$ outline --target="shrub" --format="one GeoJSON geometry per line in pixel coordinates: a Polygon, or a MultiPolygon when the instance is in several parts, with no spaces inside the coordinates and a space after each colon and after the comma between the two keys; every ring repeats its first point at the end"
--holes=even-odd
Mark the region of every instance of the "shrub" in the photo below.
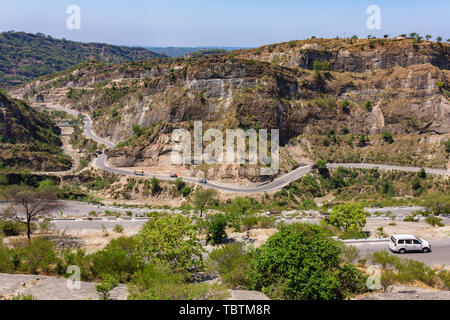
{"type": "Polygon", "coordinates": [[[313,64],[313,69],[317,71],[325,70],[329,70],[330,68],[330,63],[327,61],[319,61],[315,60],[313,64]]]}
{"type": "Polygon", "coordinates": [[[396,256],[391,255],[387,252],[385,251],[381,251],[379,252],[375,252],[371,255],[371,259],[373,263],[379,264],[381,265],[383,269],[395,269],[396,267],[400,262],[400,258],[396,256]]]}
{"type": "Polygon", "coordinates": [[[391,145],[394,141],[392,133],[386,131],[384,132],[382,138],[383,136],[384,141],[390,143],[391,145]]]}
{"type": "Polygon", "coordinates": [[[342,248],[342,256],[344,260],[345,261],[351,263],[352,263],[357,260],[358,260],[360,252],[360,251],[357,247],[350,245],[343,245],[342,248]]]}
{"type": "Polygon", "coordinates": [[[122,225],[118,224],[116,224],[113,229],[114,232],[119,233],[123,233],[124,229],[124,227],[122,225]]]}
{"type": "Polygon", "coordinates": [[[450,154],[450,137],[445,143],[445,148],[446,152],[449,152],[450,154]]]}
{"type": "Polygon", "coordinates": [[[245,228],[245,230],[249,230],[256,226],[257,225],[259,221],[259,217],[258,217],[254,215],[246,215],[248,216],[244,216],[242,220],[242,223],[245,228]]]}
{"type": "Polygon", "coordinates": [[[6,247],[2,244],[1,239],[0,240],[0,273],[13,273],[16,267],[14,261],[15,260],[13,250],[10,249],[6,247]]]}
{"type": "Polygon", "coordinates": [[[275,228],[276,224],[276,219],[275,217],[271,217],[263,216],[259,218],[258,226],[263,229],[266,229],[275,228]]]}
{"type": "Polygon", "coordinates": [[[179,215],[174,216],[167,216],[151,220],[145,224],[137,236],[137,243],[136,252],[141,264],[152,263],[169,263],[174,270],[182,272],[189,272],[202,267],[202,255],[203,249],[197,238],[198,232],[197,226],[192,224],[192,220],[188,217],[183,217],[179,215]]]}
{"type": "Polygon", "coordinates": [[[306,224],[293,224],[289,225],[282,225],[279,232],[270,237],[267,242],[252,255],[249,277],[252,290],[262,290],[272,298],[285,299],[329,300],[334,299],[344,299],[355,293],[364,292],[366,279],[352,264],[341,264],[341,250],[337,242],[328,237],[319,226],[306,224]]]}
{"type": "Polygon", "coordinates": [[[66,275],[66,271],[69,266],[74,265],[79,266],[81,273],[81,280],[88,281],[97,280],[97,278],[94,274],[92,270],[92,255],[88,255],[81,249],[74,250],[66,249],[61,253],[63,262],[59,272],[60,275],[66,275]]]}
{"type": "Polygon", "coordinates": [[[8,220],[4,221],[0,221],[0,229],[4,235],[6,237],[17,236],[25,232],[25,225],[22,225],[21,223],[8,220]]]}
{"type": "Polygon", "coordinates": [[[55,265],[60,265],[61,262],[57,255],[56,248],[55,244],[51,241],[41,238],[37,238],[16,249],[16,256],[19,260],[18,271],[26,273],[37,274],[42,272],[50,274],[54,271],[55,265]]]}
{"type": "Polygon", "coordinates": [[[136,239],[133,237],[120,237],[120,238],[112,240],[109,243],[105,248],[93,254],[91,258],[92,262],[92,273],[97,278],[102,278],[107,275],[113,276],[116,279],[121,282],[126,282],[130,280],[133,273],[135,273],[139,268],[139,262],[138,258],[135,254],[136,244],[136,239]]]}
{"type": "Polygon", "coordinates": [[[346,233],[350,236],[356,235],[357,236],[361,234],[362,230],[366,223],[366,215],[362,206],[356,205],[358,204],[347,204],[336,206],[332,208],[329,219],[329,223],[334,226],[338,228],[342,231],[346,233]]]}
{"type": "Polygon", "coordinates": [[[447,290],[450,290],[450,271],[446,270],[441,270],[438,274],[438,276],[443,283],[447,290]]]}
{"type": "Polygon", "coordinates": [[[206,232],[206,241],[209,243],[213,244],[213,245],[222,243],[226,235],[225,229],[227,225],[227,217],[224,215],[219,213],[208,217],[206,232]]]}
{"type": "Polygon", "coordinates": [[[129,294],[128,299],[133,300],[214,300],[216,299],[221,300],[228,298],[229,294],[224,287],[216,284],[212,285],[204,283],[201,284],[184,282],[184,274],[175,272],[170,266],[162,264],[147,264],[143,270],[136,273],[133,278],[128,287],[129,294]]]}
{"type": "Polygon", "coordinates": [[[372,101],[368,100],[370,101],[366,101],[365,106],[368,112],[372,112],[373,108],[372,101]]]}
{"type": "Polygon", "coordinates": [[[207,261],[206,264],[209,271],[217,272],[220,276],[223,282],[232,288],[244,287],[248,285],[248,273],[250,261],[250,254],[245,249],[245,245],[241,243],[231,243],[223,246],[211,252],[207,261]]]}
{"type": "Polygon", "coordinates": [[[425,222],[433,226],[433,227],[435,226],[444,227],[444,224],[442,222],[442,218],[437,217],[433,216],[428,216],[427,218],[426,216],[425,222]]]}
{"type": "Polygon", "coordinates": [[[380,278],[381,284],[381,285],[384,291],[387,292],[389,288],[390,287],[396,282],[397,278],[397,276],[393,271],[389,270],[384,270],[381,275],[381,280],[380,278]]]}
{"type": "Polygon", "coordinates": [[[397,266],[397,272],[398,270],[397,278],[400,282],[409,283],[413,282],[416,280],[420,281],[428,285],[432,286],[435,276],[434,270],[427,266],[422,262],[414,260],[408,259],[402,259],[401,262],[397,266]]]}
{"type": "Polygon", "coordinates": [[[153,177],[150,182],[151,188],[151,194],[154,195],[160,192],[161,190],[160,184],[160,180],[154,177],[153,177]]]}
{"type": "Polygon", "coordinates": [[[110,291],[115,288],[118,284],[118,282],[115,278],[110,275],[105,275],[102,280],[101,284],[95,286],[94,288],[97,293],[99,296],[100,300],[110,300],[110,291]]]}

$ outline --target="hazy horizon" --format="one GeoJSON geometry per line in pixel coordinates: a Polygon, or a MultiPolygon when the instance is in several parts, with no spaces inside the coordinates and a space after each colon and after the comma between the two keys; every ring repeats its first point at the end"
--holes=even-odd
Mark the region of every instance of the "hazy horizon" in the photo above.
{"type": "Polygon", "coordinates": [[[405,33],[416,32],[422,35],[431,34],[434,40],[438,35],[446,39],[450,38],[450,20],[447,13],[450,9],[450,2],[442,0],[432,2],[399,0],[394,2],[385,0],[371,1],[344,0],[339,2],[328,0],[313,3],[305,1],[281,0],[277,1],[259,0],[213,2],[204,0],[185,1],[179,0],[168,0],[163,3],[155,1],[131,0],[126,3],[117,3],[104,0],[93,1],[83,0],[74,1],[48,0],[37,2],[29,0],[3,0],[2,12],[0,10],[0,31],[10,30],[48,34],[52,37],[84,42],[98,42],[119,45],[147,47],[253,47],[292,40],[308,39],[312,36],[326,38],[358,36],[366,38],[368,34],[379,37],[388,34],[392,37],[405,33]],[[77,5],[81,10],[81,29],[69,30],[65,24],[70,15],[66,12],[69,5],[77,5]],[[369,30],[366,24],[368,17],[367,8],[372,5],[378,6],[381,11],[381,29],[369,30]]]}

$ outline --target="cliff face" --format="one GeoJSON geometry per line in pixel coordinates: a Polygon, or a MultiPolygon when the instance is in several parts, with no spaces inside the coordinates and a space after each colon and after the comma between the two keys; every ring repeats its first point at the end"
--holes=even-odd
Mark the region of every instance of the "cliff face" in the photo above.
{"type": "MultiPolygon", "coordinates": [[[[168,60],[163,62],[150,61],[113,66],[91,63],[45,80],[36,81],[14,91],[15,95],[37,103],[54,103],[89,112],[94,119],[95,129],[103,136],[122,143],[110,153],[112,163],[116,165],[170,167],[168,156],[172,147],[169,137],[172,129],[182,127],[191,128],[194,120],[202,120],[204,129],[211,128],[225,129],[232,128],[279,129],[282,146],[282,170],[288,170],[297,164],[317,160],[383,162],[446,167],[449,159],[442,142],[450,136],[449,45],[424,42],[414,46],[410,40],[386,40],[382,43],[377,41],[361,40],[351,43],[347,40],[310,40],[305,42],[286,43],[249,50],[235,51],[228,55],[168,60]],[[156,123],[160,124],[142,136],[136,136],[133,126],[138,125],[145,130],[156,123]],[[380,136],[386,132],[394,135],[394,141],[387,142],[380,136]],[[359,141],[361,135],[368,135],[370,140],[363,143],[359,141]]],[[[251,166],[222,166],[202,168],[205,175],[251,180],[260,179],[251,166]]],[[[196,167],[188,169],[194,176],[200,168],[196,167]]]]}
{"type": "Polygon", "coordinates": [[[331,70],[349,72],[365,72],[380,69],[387,69],[397,66],[406,67],[428,63],[440,69],[449,70],[450,44],[423,41],[418,44],[411,39],[396,39],[392,40],[380,39],[313,39],[302,41],[295,41],[266,46],[256,49],[235,51],[235,56],[269,62],[288,67],[295,67],[313,69],[315,61],[321,62],[328,61],[331,70]]]}
{"type": "Polygon", "coordinates": [[[30,108],[28,105],[21,101],[8,99],[6,96],[0,93],[0,159],[1,167],[15,168],[19,169],[26,168],[45,171],[70,169],[71,163],[69,159],[63,155],[60,148],[61,142],[58,136],[60,130],[49,120],[30,108]]]}

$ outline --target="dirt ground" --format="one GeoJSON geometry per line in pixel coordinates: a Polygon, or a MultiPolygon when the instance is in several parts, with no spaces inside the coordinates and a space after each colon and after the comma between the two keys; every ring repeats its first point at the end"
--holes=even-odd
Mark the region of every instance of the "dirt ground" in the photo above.
{"type": "Polygon", "coordinates": [[[432,239],[435,238],[450,238],[450,227],[449,225],[442,227],[434,227],[424,222],[406,222],[402,221],[380,220],[367,220],[367,223],[363,231],[371,231],[371,238],[377,238],[377,228],[383,227],[384,231],[387,235],[398,234],[412,234],[420,238],[432,239]],[[396,225],[389,225],[394,223],[396,225]]]}

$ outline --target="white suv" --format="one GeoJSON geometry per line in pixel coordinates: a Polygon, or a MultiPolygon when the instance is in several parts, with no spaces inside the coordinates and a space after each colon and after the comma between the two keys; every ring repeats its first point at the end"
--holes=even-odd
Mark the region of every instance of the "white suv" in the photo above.
{"type": "Polygon", "coordinates": [[[402,254],[407,252],[418,251],[425,253],[431,252],[431,244],[427,241],[416,237],[412,235],[404,234],[399,235],[395,235],[391,236],[389,244],[389,249],[393,252],[402,254]]]}

